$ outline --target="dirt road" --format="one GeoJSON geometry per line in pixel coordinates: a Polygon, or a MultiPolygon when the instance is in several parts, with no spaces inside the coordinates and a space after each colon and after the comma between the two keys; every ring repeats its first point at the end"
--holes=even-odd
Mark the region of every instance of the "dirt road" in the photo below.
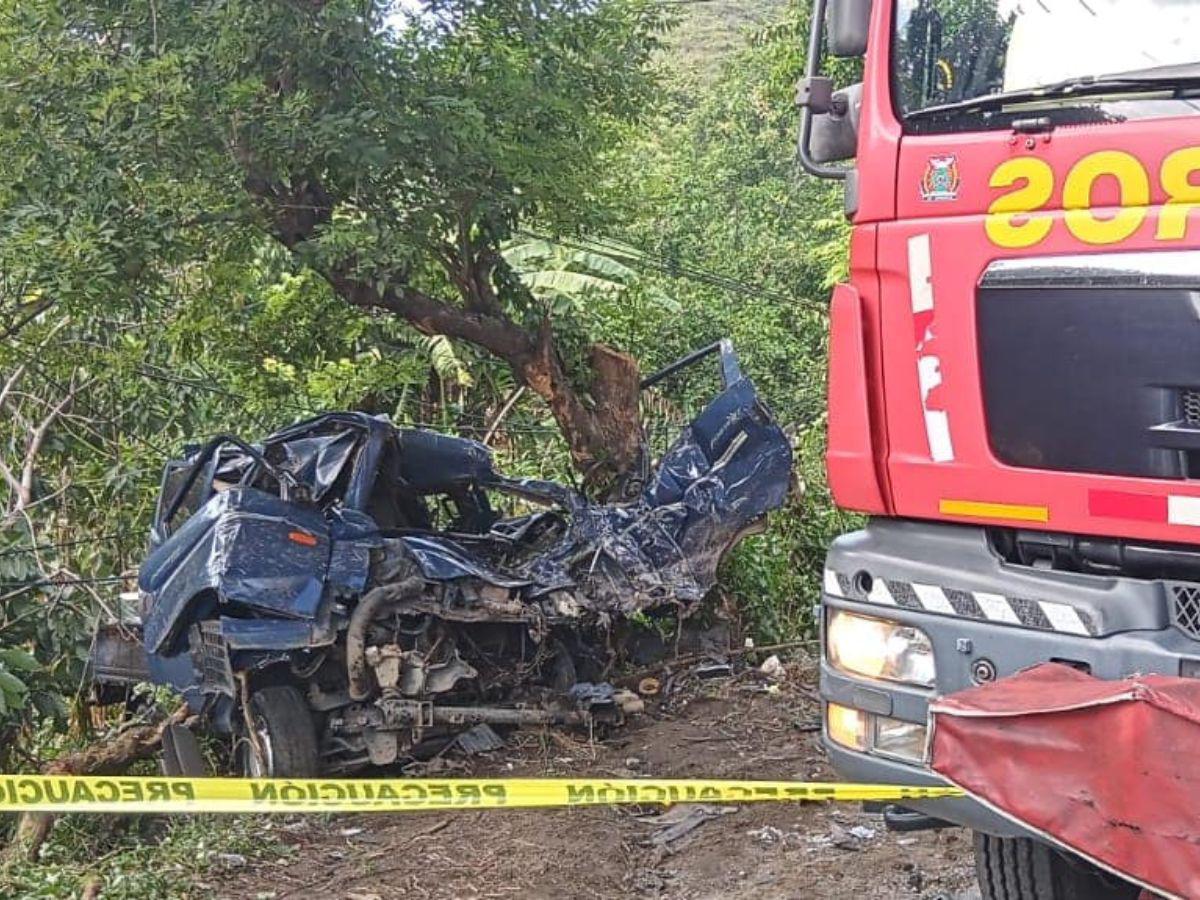
{"type": "MultiPolygon", "coordinates": [[[[902,835],[887,834],[879,818],[848,804],[771,805],[732,808],[678,807],[664,817],[662,810],[614,808],[354,816],[273,824],[295,848],[290,858],[263,868],[237,870],[210,886],[216,896],[234,898],[384,900],[388,898],[747,898],[969,897],[973,883],[969,834],[958,830],[902,835]]],[[[829,780],[833,775],[820,752],[812,665],[796,664],[782,683],[770,684],[754,670],[733,678],[702,680],[688,674],[672,680],[666,698],[650,704],[646,715],[599,741],[553,732],[515,734],[505,750],[466,762],[466,768],[437,774],[626,777],[643,776],[829,780]]]]}

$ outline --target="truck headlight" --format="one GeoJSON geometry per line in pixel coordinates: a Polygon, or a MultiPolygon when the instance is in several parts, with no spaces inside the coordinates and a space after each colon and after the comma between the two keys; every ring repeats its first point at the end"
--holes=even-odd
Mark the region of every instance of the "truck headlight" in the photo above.
{"type": "Polygon", "coordinates": [[[828,702],[826,710],[826,729],[829,737],[834,743],[852,750],[887,756],[908,763],[919,764],[924,761],[927,730],[924,725],[872,714],[868,712],[828,702]]]}
{"type": "Polygon", "coordinates": [[[865,712],[829,702],[826,713],[827,729],[832,740],[841,745],[859,751],[866,751],[869,746],[869,718],[865,712]]]}
{"type": "Polygon", "coordinates": [[[877,716],[875,720],[875,729],[872,747],[875,752],[895,757],[911,762],[920,762],[924,758],[927,731],[925,725],[897,720],[892,718],[877,716]]]}
{"type": "Polygon", "coordinates": [[[931,644],[927,635],[920,629],[895,622],[860,615],[835,609],[827,620],[826,645],[827,658],[834,667],[849,674],[931,688],[935,681],[935,667],[931,644]]]}

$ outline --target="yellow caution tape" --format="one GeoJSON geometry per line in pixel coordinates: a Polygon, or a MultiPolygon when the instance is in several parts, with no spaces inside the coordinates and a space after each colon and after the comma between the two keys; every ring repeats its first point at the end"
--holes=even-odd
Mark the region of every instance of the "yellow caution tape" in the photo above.
{"type": "Polygon", "coordinates": [[[537,808],[631,804],[664,805],[693,802],[738,803],[773,801],[900,801],[963,796],[958,788],[835,783],[714,780],[604,779],[273,779],[0,775],[0,812],[219,813],[276,813],[390,812],[468,808],[537,808]]]}

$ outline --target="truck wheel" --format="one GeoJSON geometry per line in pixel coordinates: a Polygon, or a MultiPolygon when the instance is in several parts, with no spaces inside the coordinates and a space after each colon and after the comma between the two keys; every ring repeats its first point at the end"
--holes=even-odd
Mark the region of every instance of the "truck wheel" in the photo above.
{"type": "Polygon", "coordinates": [[[315,723],[304,696],[292,685],[262,687],[251,695],[249,718],[253,724],[253,735],[247,734],[244,727],[238,738],[237,757],[241,773],[247,777],[273,777],[292,778],[315,777],[319,774],[319,756],[315,723]]]}
{"type": "Polygon", "coordinates": [[[1070,857],[1041,842],[1026,838],[1002,838],[976,832],[974,838],[976,870],[983,900],[1136,900],[1140,893],[1140,888],[1116,878],[1081,859],[1070,857]]]}

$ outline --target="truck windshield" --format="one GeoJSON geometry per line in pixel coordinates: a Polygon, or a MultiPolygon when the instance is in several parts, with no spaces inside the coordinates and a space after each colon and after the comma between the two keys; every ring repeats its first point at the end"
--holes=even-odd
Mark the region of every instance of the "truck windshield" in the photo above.
{"type": "MultiPolygon", "coordinates": [[[[1200,0],[897,0],[893,58],[895,103],[903,118],[976,118],[1010,100],[1014,103],[1079,104],[1079,95],[1092,98],[1084,102],[1095,109],[1099,97],[1169,92],[1183,84],[1194,88],[1200,75],[1200,48],[1195,37],[1200,23],[1200,0]]],[[[1160,105],[1158,115],[1175,113],[1160,105]]]]}

